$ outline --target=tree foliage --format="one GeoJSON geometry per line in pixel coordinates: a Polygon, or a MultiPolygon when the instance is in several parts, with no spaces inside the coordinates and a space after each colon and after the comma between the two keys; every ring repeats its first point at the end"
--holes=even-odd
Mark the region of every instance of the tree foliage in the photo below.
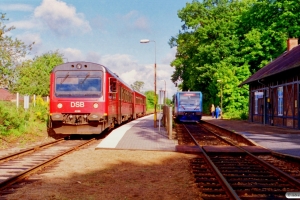
{"type": "MultiPolygon", "coordinates": [[[[147,108],[148,109],[154,109],[155,102],[155,98],[154,91],[146,91],[145,94],[147,101],[146,100],[147,108]]],[[[157,102],[157,99],[156,100],[157,102]]]]}
{"type": "Polygon", "coordinates": [[[21,41],[17,39],[13,39],[12,37],[8,36],[8,32],[9,32],[15,29],[15,27],[8,27],[8,29],[4,23],[6,21],[7,21],[5,14],[0,13],[0,68],[0,87],[10,87],[10,86],[15,80],[15,76],[14,76],[16,66],[22,62],[22,61],[31,49],[31,45],[27,46],[21,41]]]}
{"type": "Polygon", "coordinates": [[[141,92],[142,89],[144,85],[144,82],[142,81],[135,81],[132,85],[131,83],[131,88],[139,92],[141,92]]]}
{"type": "Polygon", "coordinates": [[[17,91],[22,94],[32,95],[34,94],[38,95],[45,96],[49,95],[50,81],[49,75],[54,67],[59,64],[63,63],[63,55],[57,51],[55,52],[49,52],[44,54],[40,56],[35,57],[33,60],[29,60],[22,63],[16,70],[16,75],[18,78],[13,88],[14,91],[17,91]]]}
{"type": "Polygon", "coordinates": [[[180,87],[184,90],[202,91],[204,95],[204,107],[208,112],[209,104],[213,103],[220,106],[221,92],[223,101],[223,110],[228,113],[236,113],[237,109],[241,113],[247,112],[248,106],[248,90],[237,86],[252,74],[282,53],[286,47],[286,40],[290,37],[299,37],[300,19],[300,5],[294,0],[262,0],[258,1],[254,0],[209,0],[197,1],[195,0],[191,3],[187,3],[185,7],[178,11],[178,17],[182,20],[183,24],[178,35],[170,38],[169,45],[172,47],[176,46],[177,50],[176,59],[171,62],[171,66],[175,68],[172,78],[173,82],[181,82],[180,87]]]}

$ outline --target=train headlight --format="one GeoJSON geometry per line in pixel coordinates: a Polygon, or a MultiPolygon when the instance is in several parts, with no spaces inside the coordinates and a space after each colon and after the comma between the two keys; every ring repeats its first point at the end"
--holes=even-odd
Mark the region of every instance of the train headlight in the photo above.
{"type": "Polygon", "coordinates": [[[58,104],[57,105],[58,108],[62,108],[64,106],[60,103],[58,104]]]}
{"type": "Polygon", "coordinates": [[[79,62],[76,66],[77,69],[81,69],[82,67],[82,66],[79,62]]]}
{"type": "Polygon", "coordinates": [[[54,113],[50,115],[52,116],[51,117],[52,121],[63,121],[63,117],[61,113],[54,113]]]}
{"type": "Polygon", "coordinates": [[[94,108],[98,108],[99,107],[98,103],[94,103],[93,106],[94,108]]]}

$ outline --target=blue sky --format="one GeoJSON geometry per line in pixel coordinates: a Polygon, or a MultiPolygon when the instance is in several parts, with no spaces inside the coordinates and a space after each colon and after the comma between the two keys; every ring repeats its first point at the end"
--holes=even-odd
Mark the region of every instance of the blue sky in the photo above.
{"type": "Polygon", "coordinates": [[[38,56],[50,51],[58,51],[64,54],[65,61],[86,61],[99,63],[104,65],[120,76],[126,83],[131,84],[135,81],[143,81],[145,84],[143,90],[154,90],[154,69],[155,55],[156,53],[157,73],[157,90],[164,89],[166,81],[167,92],[169,98],[178,90],[170,80],[174,69],[170,66],[170,62],[175,58],[176,48],[170,48],[168,42],[171,37],[177,35],[183,23],[177,16],[177,12],[185,6],[188,0],[33,0],[27,1],[23,0],[1,0],[0,5],[0,12],[5,13],[9,20],[4,23],[8,26],[16,26],[15,30],[8,32],[9,36],[20,39],[27,44],[36,42],[30,56],[38,56]],[[145,44],[140,43],[140,39],[148,39],[156,41],[145,44]]]}

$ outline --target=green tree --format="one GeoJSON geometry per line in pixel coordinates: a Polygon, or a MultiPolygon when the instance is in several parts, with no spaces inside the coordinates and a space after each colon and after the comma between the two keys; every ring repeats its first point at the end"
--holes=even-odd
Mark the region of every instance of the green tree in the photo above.
{"type": "Polygon", "coordinates": [[[220,104],[220,85],[216,80],[222,80],[226,85],[223,95],[223,108],[228,109],[232,107],[239,110],[244,110],[248,100],[248,96],[240,96],[240,94],[245,94],[244,89],[238,88],[238,84],[247,78],[250,74],[246,64],[244,66],[244,60],[239,57],[240,42],[237,31],[239,26],[240,18],[244,12],[248,10],[251,5],[250,3],[256,1],[246,0],[240,1],[222,0],[218,1],[210,0],[204,0],[203,2],[195,1],[186,4],[186,7],[178,12],[178,16],[184,23],[182,29],[176,37],[172,37],[169,42],[171,47],[176,46],[177,50],[176,59],[172,61],[171,66],[175,67],[175,71],[172,76],[172,82],[181,81],[182,90],[202,91],[205,97],[204,106],[208,108],[211,103],[220,104]]]}
{"type": "Polygon", "coordinates": [[[56,51],[54,52],[50,52],[36,57],[32,60],[25,61],[22,65],[17,68],[16,73],[18,77],[16,84],[15,83],[13,89],[15,92],[17,91],[22,94],[26,94],[31,95],[35,94],[38,95],[45,96],[49,95],[50,82],[50,78],[49,76],[53,68],[57,65],[63,63],[63,55],[56,51]]]}
{"type": "Polygon", "coordinates": [[[238,31],[239,38],[241,42],[241,47],[240,49],[241,55],[250,67],[251,74],[255,72],[275,58],[282,54],[286,49],[287,44],[286,40],[293,37],[298,38],[300,35],[300,5],[298,1],[294,0],[260,0],[254,4],[247,12],[244,12],[240,20],[238,31]]]}
{"type": "Polygon", "coordinates": [[[150,109],[154,109],[155,100],[157,103],[157,95],[155,99],[154,92],[155,91],[147,91],[146,90],[145,95],[147,99],[147,103],[146,101],[147,105],[147,109],[149,110],[150,109]]]}
{"type": "Polygon", "coordinates": [[[7,28],[4,22],[7,21],[5,14],[0,13],[0,68],[0,87],[6,87],[10,88],[11,84],[15,81],[15,69],[18,64],[20,64],[22,59],[27,55],[28,51],[30,51],[32,46],[32,44],[28,46],[24,44],[21,40],[15,39],[17,38],[14,39],[10,36],[7,35],[7,33],[15,29],[15,27],[11,27],[7,28]]]}
{"type": "Polygon", "coordinates": [[[144,85],[144,82],[140,81],[135,81],[132,85],[131,83],[131,88],[139,92],[141,92],[142,89],[144,85]]]}

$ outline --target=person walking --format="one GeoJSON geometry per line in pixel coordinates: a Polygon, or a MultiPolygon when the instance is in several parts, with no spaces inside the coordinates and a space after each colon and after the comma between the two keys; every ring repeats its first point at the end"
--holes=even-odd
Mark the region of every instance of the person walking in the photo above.
{"type": "Polygon", "coordinates": [[[210,110],[212,117],[213,119],[214,117],[215,112],[215,108],[214,104],[212,104],[210,110]]]}
{"type": "Polygon", "coordinates": [[[215,113],[216,118],[217,120],[221,112],[221,110],[219,106],[217,106],[215,110],[216,114],[215,113]]]}

